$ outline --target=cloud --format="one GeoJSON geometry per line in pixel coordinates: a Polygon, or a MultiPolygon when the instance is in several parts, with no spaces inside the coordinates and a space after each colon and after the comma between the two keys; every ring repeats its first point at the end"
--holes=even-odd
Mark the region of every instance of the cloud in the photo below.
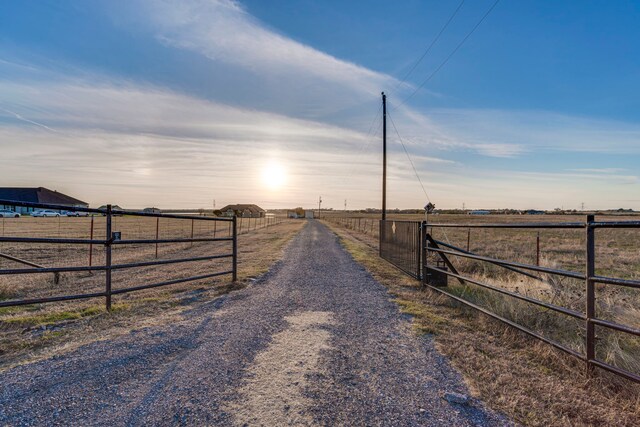
{"type": "MultiPolygon", "coordinates": [[[[129,31],[143,47],[151,40],[150,52],[163,52],[159,61],[197,57],[197,71],[185,66],[171,81],[148,77],[145,72],[131,77],[47,60],[42,67],[14,58],[0,58],[0,170],[7,185],[50,185],[97,204],[112,202],[127,206],[160,205],[193,207],[208,206],[211,199],[232,202],[256,202],[271,206],[314,204],[320,193],[328,206],[341,206],[346,197],[351,208],[379,205],[381,160],[379,120],[372,125],[372,136],[366,132],[379,105],[380,91],[396,85],[397,81],[391,76],[333,56],[279,33],[249,15],[238,3],[222,0],[142,1],[111,6],[129,29],[115,25],[114,30],[129,31]],[[285,163],[290,178],[282,193],[270,193],[260,182],[260,169],[273,158],[285,163]],[[196,75],[205,76],[198,84],[189,84],[196,75]]],[[[401,92],[390,97],[391,116],[432,199],[440,206],[502,207],[555,207],[564,203],[633,199],[639,181],[637,176],[622,169],[598,167],[598,162],[577,164],[596,167],[546,172],[544,161],[527,161],[542,153],[556,158],[581,153],[640,155],[640,126],[636,124],[559,114],[553,112],[458,108],[417,110],[407,105],[393,110],[393,99],[401,99],[401,92]]],[[[422,207],[424,196],[392,126],[389,130],[389,202],[393,207],[422,207]]]]}
{"type": "Polygon", "coordinates": [[[256,194],[266,194],[260,183],[260,169],[271,157],[282,161],[290,172],[290,184],[286,190],[289,198],[312,198],[304,188],[312,188],[321,179],[327,187],[339,188],[342,179],[350,170],[363,177],[351,180],[365,188],[373,172],[378,169],[365,153],[355,162],[352,157],[367,141],[364,133],[328,124],[292,118],[272,113],[242,109],[192,97],[148,85],[136,85],[122,81],[114,85],[94,77],[91,86],[80,81],[17,83],[0,81],[0,92],[5,94],[0,111],[0,149],[3,153],[0,164],[7,185],[75,186],[80,197],[96,204],[116,200],[126,204],[158,204],[158,200],[171,200],[173,205],[206,206],[211,193],[221,193],[230,200],[253,201],[256,194]]]}
{"type": "Polygon", "coordinates": [[[640,154],[640,124],[589,117],[573,116],[549,111],[531,110],[465,109],[432,109],[423,113],[430,116],[430,120],[448,131],[448,141],[454,141],[453,146],[462,144],[468,148],[477,148],[481,153],[501,157],[513,157],[533,152],[546,152],[550,153],[569,152],[620,154],[640,154]]]}
{"type": "Polygon", "coordinates": [[[226,62],[253,70],[257,74],[268,74],[277,75],[282,78],[293,77],[297,80],[305,77],[339,84],[351,90],[357,90],[367,93],[375,93],[386,87],[396,83],[394,78],[347,61],[339,59],[269,29],[245,11],[239,3],[227,0],[193,0],[180,2],[168,1],[142,1],[145,16],[149,19],[159,40],[172,46],[197,52],[217,62],[226,62]]]}

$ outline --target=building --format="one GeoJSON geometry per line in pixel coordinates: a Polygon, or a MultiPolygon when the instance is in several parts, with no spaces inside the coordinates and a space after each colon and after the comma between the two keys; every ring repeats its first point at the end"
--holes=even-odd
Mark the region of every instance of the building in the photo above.
{"type": "Polygon", "coordinates": [[[474,210],[469,213],[471,215],[489,215],[491,212],[487,210],[474,210]]]}
{"type": "MultiPolygon", "coordinates": [[[[56,191],[41,187],[30,188],[16,187],[0,187],[0,200],[8,200],[22,202],[60,205],[68,207],[78,207],[89,208],[88,203],[56,191]]],[[[38,208],[16,206],[8,203],[4,204],[0,204],[0,209],[6,209],[13,210],[22,214],[27,214],[38,208]]]]}
{"type": "Polygon", "coordinates": [[[158,208],[153,207],[143,208],[143,213],[152,213],[157,214],[161,213],[161,210],[158,208]]]}
{"type": "Polygon", "coordinates": [[[236,204],[232,205],[228,205],[224,207],[220,210],[223,216],[230,217],[237,216],[235,217],[252,218],[262,218],[266,216],[266,211],[258,206],[254,204],[236,204]]]}

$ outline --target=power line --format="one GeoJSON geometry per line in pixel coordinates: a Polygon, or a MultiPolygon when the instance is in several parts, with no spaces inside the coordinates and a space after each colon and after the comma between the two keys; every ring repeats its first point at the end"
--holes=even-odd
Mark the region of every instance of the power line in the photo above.
{"type": "Polygon", "coordinates": [[[409,153],[404,144],[402,139],[392,118],[389,112],[387,112],[392,125],[407,157],[412,167],[416,177],[418,180],[428,202],[432,202],[431,201],[428,195],[421,179],[417,171],[409,153]]]}
{"type": "Polygon", "coordinates": [[[475,31],[482,23],[487,17],[494,9],[501,0],[496,0],[492,5],[487,11],[475,25],[466,35],[456,47],[434,71],[408,96],[401,101],[395,108],[396,109],[398,108],[409,100],[444,67],[451,58],[464,44],[467,40],[475,31]]]}
{"type": "Polygon", "coordinates": [[[406,80],[426,56],[439,39],[449,25],[458,13],[462,7],[466,0],[462,0],[436,36],[432,41],[424,52],[411,68],[404,76],[394,89],[394,91],[398,89],[406,80]]]}
{"type": "MultiPolygon", "coordinates": [[[[362,153],[368,148],[372,141],[374,136],[377,135],[378,131],[382,124],[382,120],[378,120],[381,118],[381,114],[382,105],[380,105],[374,118],[365,137],[365,139],[361,145],[356,157],[357,158],[361,157],[362,153]],[[375,134],[372,134],[372,129],[373,131],[375,123],[377,123],[375,134]]],[[[354,168],[351,168],[347,176],[343,180],[344,183],[352,176],[354,172],[354,168]]]]}

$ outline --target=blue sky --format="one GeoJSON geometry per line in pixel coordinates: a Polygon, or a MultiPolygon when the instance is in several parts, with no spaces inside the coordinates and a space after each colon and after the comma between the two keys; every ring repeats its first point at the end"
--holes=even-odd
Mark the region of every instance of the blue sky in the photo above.
{"type": "MultiPolygon", "coordinates": [[[[313,206],[321,193],[326,206],[360,208],[380,205],[380,90],[388,93],[390,113],[432,200],[439,207],[496,208],[580,208],[640,208],[640,51],[640,3],[629,1],[501,1],[443,68],[406,103],[401,104],[444,60],[492,5],[494,0],[466,0],[447,29],[404,84],[401,80],[462,1],[264,1],[190,0],[178,2],[137,0],[133,1],[37,1],[3,2],[0,23],[0,175],[4,186],[48,186],[98,205],[107,202],[133,207],[151,205],[196,207],[238,202],[256,202],[266,207],[313,206]],[[284,175],[284,183],[276,186],[269,174],[284,175]]],[[[389,203],[392,207],[423,207],[426,198],[390,124],[389,203]]]]}

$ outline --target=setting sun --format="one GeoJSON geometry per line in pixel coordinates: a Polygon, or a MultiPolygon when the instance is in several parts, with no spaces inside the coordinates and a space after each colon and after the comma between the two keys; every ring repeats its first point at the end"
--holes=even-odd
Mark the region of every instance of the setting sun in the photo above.
{"type": "Polygon", "coordinates": [[[286,179],[286,172],[283,166],[279,163],[275,161],[272,161],[263,168],[261,176],[263,184],[271,190],[277,190],[281,188],[284,184],[286,179]]]}

